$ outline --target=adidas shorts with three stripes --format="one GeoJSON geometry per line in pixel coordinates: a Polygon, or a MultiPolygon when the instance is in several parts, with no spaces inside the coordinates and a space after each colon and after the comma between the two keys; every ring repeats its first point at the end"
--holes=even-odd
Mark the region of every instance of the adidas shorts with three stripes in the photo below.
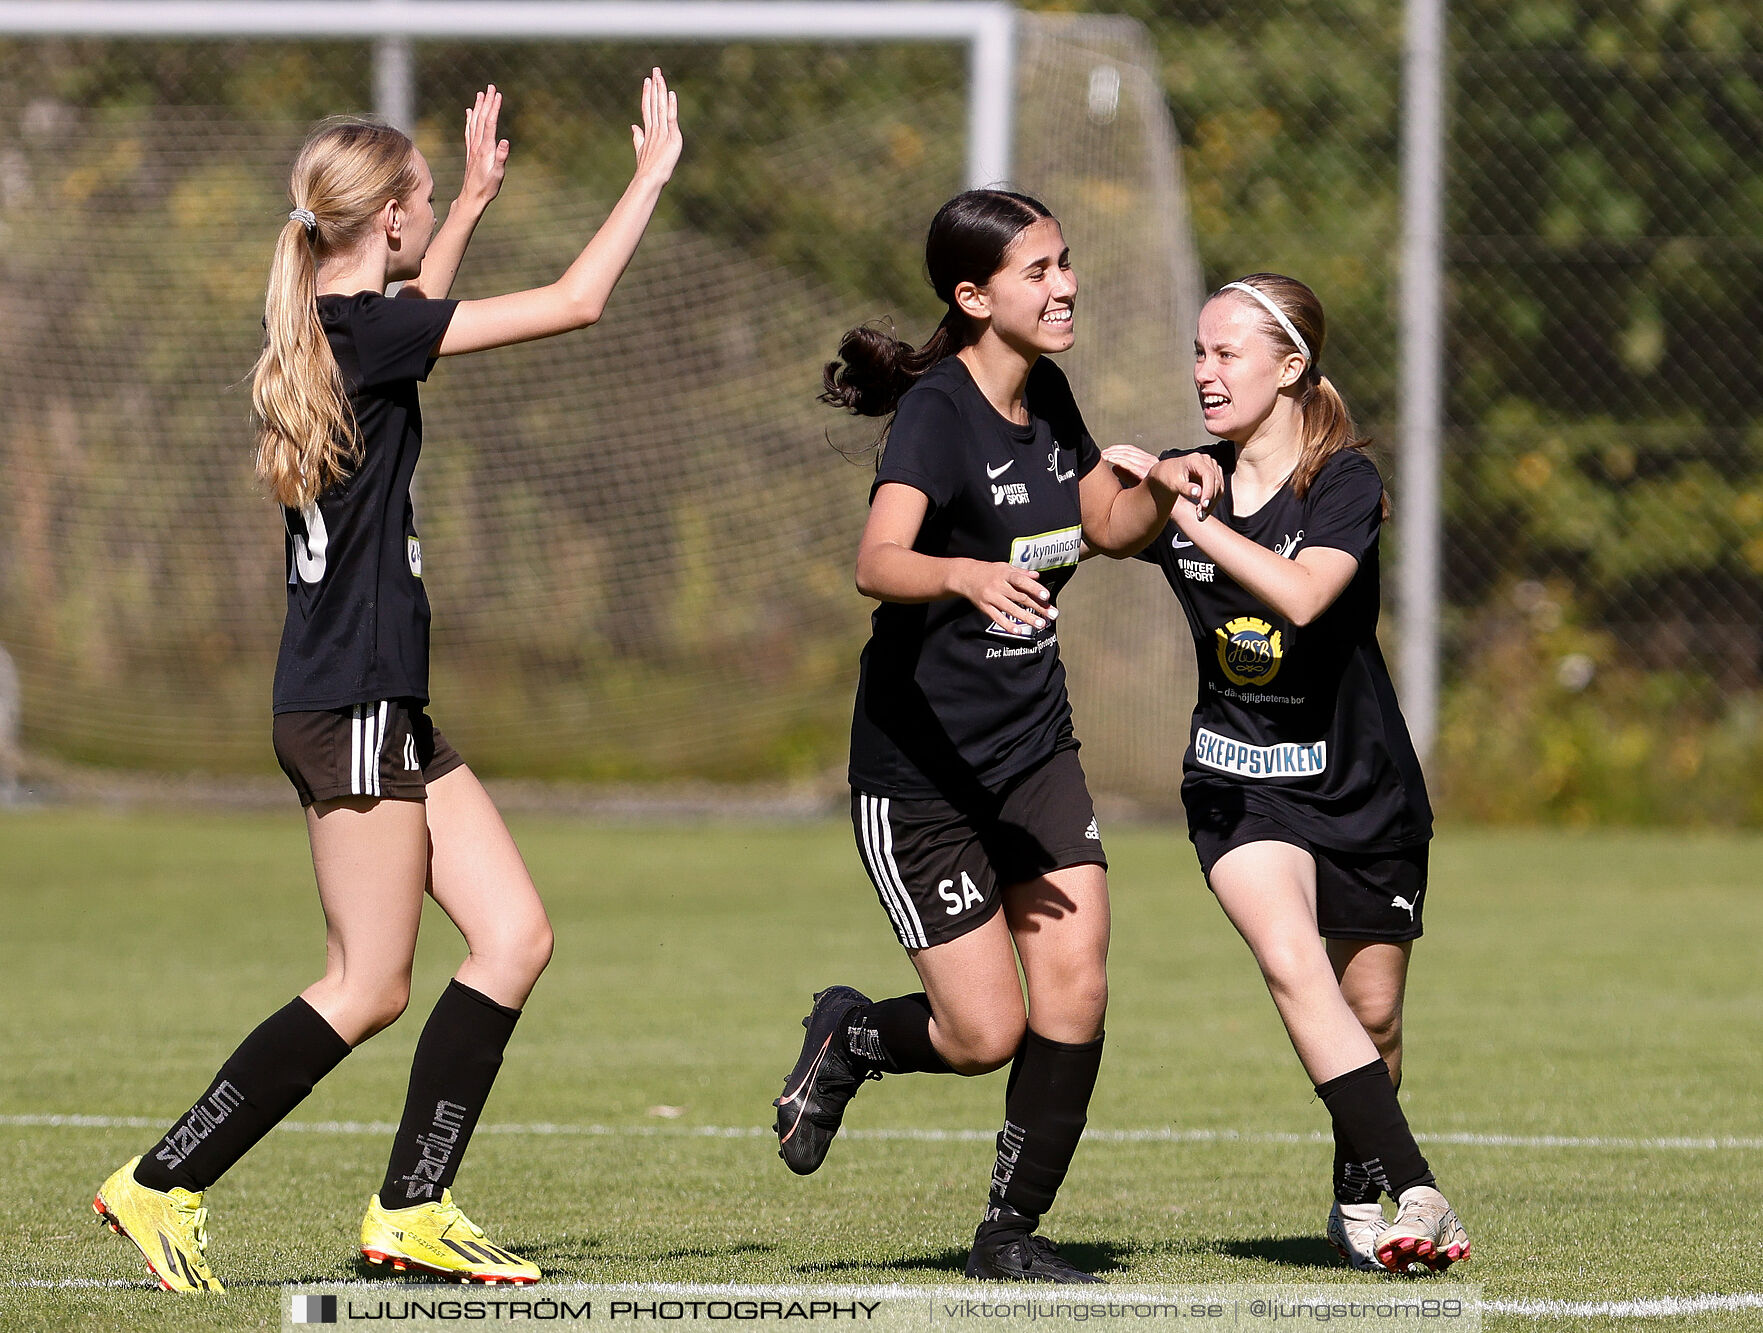
{"type": "Polygon", "coordinates": [[[1107,864],[1087,782],[1075,750],[1066,749],[1018,777],[979,804],[960,808],[944,800],[893,798],[853,789],[852,816],[859,852],[879,898],[901,943],[911,951],[951,941],[981,926],[1002,907],[1001,889],[1074,864],[1107,864]]]}
{"type": "Polygon", "coordinates": [[[426,715],[422,703],[411,698],[361,703],[330,710],[280,713],[274,716],[273,737],[277,759],[305,805],[345,797],[423,800],[429,783],[461,766],[464,761],[426,715]]]}

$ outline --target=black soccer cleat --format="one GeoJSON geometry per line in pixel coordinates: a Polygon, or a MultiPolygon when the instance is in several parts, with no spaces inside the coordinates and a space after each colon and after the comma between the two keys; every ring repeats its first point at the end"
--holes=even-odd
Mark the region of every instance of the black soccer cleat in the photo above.
{"type": "Polygon", "coordinates": [[[1007,1234],[987,1237],[977,1235],[965,1267],[965,1274],[968,1279],[1024,1283],[1099,1284],[1103,1280],[1074,1266],[1060,1255],[1056,1245],[1045,1237],[1032,1233],[1007,1234]]]}
{"type": "Polygon", "coordinates": [[[853,1009],[869,1003],[868,998],[852,988],[836,985],[816,994],[812,1009],[803,1022],[806,1034],[799,1059],[786,1079],[782,1095],[775,1102],[779,1154],[791,1171],[799,1175],[811,1174],[822,1164],[842,1121],[845,1108],[866,1078],[880,1079],[880,1072],[847,1052],[843,1038],[844,1022],[853,1009]]]}

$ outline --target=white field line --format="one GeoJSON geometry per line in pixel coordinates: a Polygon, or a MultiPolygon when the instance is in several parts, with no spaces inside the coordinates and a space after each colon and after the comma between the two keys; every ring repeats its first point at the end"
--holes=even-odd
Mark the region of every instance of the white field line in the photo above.
{"type": "MultiPolygon", "coordinates": [[[[1487,1134],[1480,1133],[1416,1134],[1420,1143],[1490,1148],[1726,1151],[1763,1149],[1763,1137],[1644,1137],[1487,1134]]],[[[770,1138],[774,1130],[764,1125],[730,1126],[562,1124],[539,1122],[479,1125],[476,1132],[483,1135],[654,1138],[770,1138]]],[[[1261,1132],[1224,1129],[1192,1129],[1153,1128],[1116,1130],[1091,1128],[1085,1131],[1086,1141],[1110,1143],[1188,1143],[1309,1144],[1333,1140],[1322,1132],[1261,1132]]],[[[164,1129],[168,1121],[150,1117],[52,1115],[0,1115],[0,1128],[164,1129]]],[[[996,1131],[975,1129],[844,1129],[840,1137],[856,1140],[928,1142],[993,1142],[996,1131]]],[[[390,1135],[397,1129],[394,1123],[374,1121],[285,1121],[279,1131],[333,1135],[390,1135]]]]}
{"type": "MultiPolygon", "coordinates": [[[[862,1286],[828,1285],[727,1285],[688,1283],[547,1283],[521,1293],[525,1299],[544,1299],[550,1292],[620,1293],[747,1300],[799,1299],[806,1292],[818,1299],[860,1300],[902,1298],[969,1300],[975,1298],[975,1288],[894,1284],[862,1286]]],[[[1763,1293],[1745,1292],[1694,1296],[1584,1302],[1557,1300],[1504,1301],[1487,1299],[1479,1303],[1480,1312],[1537,1319],[1607,1317],[1641,1319],[1665,1319],[1704,1313],[1763,1310],[1763,1293]]],[[[147,1280],[62,1279],[0,1281],[0,1289],[120,1289],[157,1287],[147,1280]]],[[[1097,1296],[1118,1304],[1154,1302],[1168,1297],[1170,1290],[1211,1290],[1204,1284],[1172,1284],[1172,1288],[1139,1290],[1109,1287],[1097,1296]]],[[[348,1280],[331,1282],[288,1284],[300,1291],[344,1289],[410,1290],[408,1283],[348,1280]]],[[[988,1285],[982,1294],[988,1299],[1050,1299],[1044,1288],[988,1285]]],[[[1415,1287],[1414,1296],[1424,1295],[1424,1287],[1415,1287]]]]}
{"type": "Polygon", "coordinates": [[[1670,1318],[1710,1312],[1732,1312],[1763,1309],[1763,1293],[1747,1292],[1615,1301],[1577,1302],[1556,1300],[1506,1301],[1482,1301],[1480,1307],[1483,1312],[1542,1319],[1604,1317],[1631,1318],[1670,1318]]]}

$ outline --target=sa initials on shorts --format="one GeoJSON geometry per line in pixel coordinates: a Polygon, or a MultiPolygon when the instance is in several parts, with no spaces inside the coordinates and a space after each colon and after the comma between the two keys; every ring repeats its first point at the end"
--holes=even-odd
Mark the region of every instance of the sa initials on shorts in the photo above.
{"type": "Polygon", "coordinates": [[[944,910],[947,916],[958,916],[969,907],[975,905],[983,905],[984,898],[977,886],[964,870],[960,875],[960,890],[957,892],[955,879],[943,879],[937,886],[938,895],[948,904],[944,910]]]}

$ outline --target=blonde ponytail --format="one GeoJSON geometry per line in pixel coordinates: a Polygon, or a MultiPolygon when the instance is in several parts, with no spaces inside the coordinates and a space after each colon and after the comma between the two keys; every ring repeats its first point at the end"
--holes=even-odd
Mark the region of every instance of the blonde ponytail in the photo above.
{"type": "Polygon", "coordinates": [[[273,255],[265,303],[265,343],[253,373],[252,402],[258,424],[256,474],[276,501],[294,510],[309,507],[321,493],[345,479],[359,459],[358,429],[338,365],[328,343],[317,308],[318,267],[326,259],[350,250],[365,239],[386,201],[410,199],[419,183],[411,140],[395,128],[365,119],[335,118],[322,123],[308,138],[292,170],[289,195],[296,210],[283,225],[273,255]]]}
{"type": "MultiPolygon", "coordinates": [[[[1325,376],[1317,375],[1308,384],[1300,400],[1300,415],[1305,443],[1292,482],[1294,495],[1302,500],[1330,457],[1346,449],[1365,450],[1373,442],[1368,438],[1359,436],[1351,414],[1341,395],[1325,376]]],[[[1391,512],[1387,488],[1380,499],[1380,516],[1386,522],[1391,512]]]]}
{"type": "MultiPolygon", "coordinates": [[[[1256,273],[1220,289],[1210,299],[1233,294],[1231,288],[1250,288],[1244,298],[1262,313],[1261,331],[1279,347],[1306,357],[1298,400],[1303,437],[1302,453],[1292,477],[1293,493],[1302,500],[1329,459],[1345,449],[1368,449],[1372,440],[1358,435],[1350,410],[1331,382],[1320,373],[1319,363],[1326,339],[1326,325],[1320,300],[1306,284],[1282,274],[1256,273]],[[1287,329],[1297,333],[1304,346],[1295,343],[1287,329]]],[[[1388,520],[1391,508],[1386,489],[1380,501],[1381,518],[1388,520]]]]}

